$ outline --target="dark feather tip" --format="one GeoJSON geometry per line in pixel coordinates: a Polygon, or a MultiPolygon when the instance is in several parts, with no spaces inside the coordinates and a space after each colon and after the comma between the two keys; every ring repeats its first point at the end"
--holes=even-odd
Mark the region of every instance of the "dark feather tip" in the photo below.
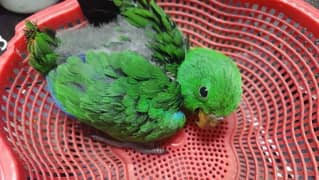
{"type": "Polygon", "coordinates": [[[39,30],[36,24],[35,24],[30,21],[26,21],[25,24],[24,35],[28,41],[32,40],[34,39],[36,34],[39,30]]]}
{"type": "Polygon", "coordinates": [[[55,38],[56,36],[56,31],[52,29],[47,28],[46,27],[43,31],[47,34],[52,38],[55,38]]]}

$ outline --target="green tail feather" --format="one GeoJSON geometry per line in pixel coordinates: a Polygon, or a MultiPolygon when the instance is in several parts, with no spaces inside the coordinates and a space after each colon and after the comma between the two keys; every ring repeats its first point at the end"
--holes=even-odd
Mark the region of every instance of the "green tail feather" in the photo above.
{"type": "Polygon", "coordinates": [[[30,65],[43,75],[45,75],[57,66],[56,61],[58,59],[58,55],[54,52],[55,48],[59,45],[59,40],[55,37],[55,33],[54,31],[49,29],[45,29],[41,31],[36,25],[29,21],[26,21],[24,34],[27,40],[27,49],[30,55],[29,54],[29,59],[30,65]]]}

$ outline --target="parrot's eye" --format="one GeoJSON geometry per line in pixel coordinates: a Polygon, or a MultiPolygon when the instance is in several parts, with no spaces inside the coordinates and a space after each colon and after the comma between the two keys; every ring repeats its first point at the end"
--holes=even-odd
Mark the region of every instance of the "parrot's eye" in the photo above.
{"type": "Polygon", "coordinates": [[[201,97],[206,98],[208,95],[208,91],[206,87],[201,87],[199,91],[201,97]]]}

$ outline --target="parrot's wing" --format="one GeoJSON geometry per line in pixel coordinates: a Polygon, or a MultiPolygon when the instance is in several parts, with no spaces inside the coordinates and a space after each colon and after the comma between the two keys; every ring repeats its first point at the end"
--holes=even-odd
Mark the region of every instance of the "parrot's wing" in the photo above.
{"type": "Polygon", "coordinates": [[[153,52],[153,58],[160,64],[164,65],[166,71],[172,72],[175,76],[177,67],[181,64],[185,57],[185,53],[188,47],[188,41],[184,37],[182,33],[177,26],[167,14],[156,4],[154,0],[147,1],[145,0],[138,0],[134,4],[129,0],[114,0],[121,9],[121,14],[132,24],[138,27],[144,28],[149,31],[148,34],[153,38],[149,45],[153,52]]]}
{"type": "Polygon", "coordinates": [[[88,52],[87,54],[80,56],[69,57],[65,63],[60,65],[48,74],[47,81],[52,95],[55,99],[62,110],[83,122],[88,124],[107,133],[114,138],[125,141],[138,142],[148,142],[162,139],[172,135],[179,129],[184,126],[185,118],[181,112],[178,112],[182,102],[179,85],[175,82],[171,82],[161,69],[151,64],[142,57],[132,52],[126,52],[107,54],[103,52],[88,52]]]}

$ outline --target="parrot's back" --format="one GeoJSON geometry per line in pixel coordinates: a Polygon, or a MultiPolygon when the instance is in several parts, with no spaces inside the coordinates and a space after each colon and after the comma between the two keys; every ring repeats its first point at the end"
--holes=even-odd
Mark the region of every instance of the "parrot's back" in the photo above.
{"type": "Polygon", "coordinates": [[[47,74],[52,69],[64,62],[66,58],[72,55],[78,55],[83,54],[88,50],[111,52],[117,52],[129,50],[133,51],[141,55],[150,62],[160,67],[167,74],[171,76],[176,77],[178,66],[184,61],[186,52],[188,48],[188,41],[184,38],[182,33],[177,26],[160,7],[156,4],[154,0],[147,1],[143,0],[94,0],[90,1],[84,0],[78,0],[84,14],[90,23],[87,27],[70,31],[66,30],[55,33],[55,31],[49,29],[40,31],[38,28],[30,23],[26,34],[28,41],[28,48],[32,55],[30,59],[31,65],[36,69],[43,74],[47,74]]]}
{"type": "Polygon", "coordinates": [[[57,63],[62,63],[66,57],[73,55],[79,55],[84,53],[88,50],[99,51],[103,51],[107,53],[114,52],[118,52],[125,51],[129,50],[137,53],[150,60],[152,59],[152,50],[146,45],[151,41],[150,37],[146,36],[146,32],[145,29],[138,28],[128,23],[122,16],[118,15],[112,22],[101,24],[98,28],[91,25],[85,27],[77,30],[68,31],[68,30],[61,31],[57,33],[57,38],[62,40],[60,44],[55,51],[59,56],[60,61],[57,63]]]}

